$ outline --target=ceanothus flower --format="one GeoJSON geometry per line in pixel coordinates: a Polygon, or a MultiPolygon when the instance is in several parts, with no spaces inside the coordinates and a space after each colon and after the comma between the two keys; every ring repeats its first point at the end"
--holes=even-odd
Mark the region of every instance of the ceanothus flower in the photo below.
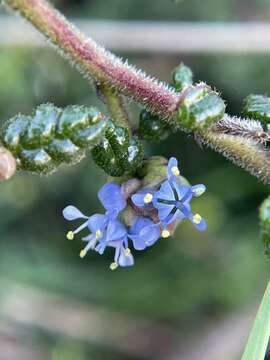
{"type": "MultiPolygon", "coordinates": [[[[170,236],[170,232],[168,229],[168,225],[186,218],[189,219],[196,228],[201,231],[205,230],[206,226],[205,220],[198,214],[192,214],[190,203],[193,198],[201,195],[205,192],[206,188],[204,185],[200,184],[195,186],[191,186],[187,184],[184,184],[180,176],[177,159],[173,157],[169,159],[167,170],[167,179],[163,182],[158,190],[150,188],[145,188],[140,190],[131,197],[133,204],[142,209],[151,211],[153,208],[158,211],[159,227],[162,227],[161,235],[164,239],[170,236]]],[[[142,222],[140,231],[144,233],[142,222]]],[[[143,242],[140,242],[140,246],[143,246],[143,242]]],[[[144,239],[143,235],[140,239],[144,239]]]]}
{"type": "Polygon", "coordinates": [[[155,224],[153,221],[148,218],[144,217],[138,217],[132,225],[131,227],[128,235],[130,239],[131,239],[133,243],[133,247],[137,250],[143,250],[147,247],[152,246],[160,237],[160,226],[159,224],[155,224]]]}
{"type": "Polygon", "coordinates": [[[192,186],[186,184],[182,184],[179,177],[180,173],[177,161],[175,158],[171,158],[168,163],[167,180],[162,183],[160,189],[154,193],[153,200],[153,205],[158,211],[158,215],[161,222],[165,229],[162,231],[162,236],[167,238],[170,234],[166,227],[177,220],[182,220],[186,218],[190,220],[197,230],[202,231],[206,229],[207,225],[204,219],[198,214],[193,214],[190,203],[193,198],[201,195],[205,192],[206,188],[203,184],[192,186]]]}
{"type": "MultiPolygon", "coordinates": [[[[155,244],[160,237],[166,238],[171,235],[170,230],[180,221],[186,219],[190,220],[197,230],[203,231],[207,227],[205,220],[198,214],[192,212],[190,204],[193,198],[202,195],[206,190],[205,186],[201,184],[193,186],[186,183],[180,175],[177,159],[170,158],[167,168],[167,178],[158,188],[144,188],[139,190],[131,196],[132,191],[127,192],[125,189],[126,183],[122,186],[112,182],[105,184],[98,193],[98,197],[106,211],[105,214],[95,214],[91,216],[87,216],[75,207],[71,205],[67,206],[63,211],[63,217],[69,221],[83,218],[84,222],[76,229],[67,233],[67,238],[72,240],[77,233],[86,228],[91,232],[81,239],[87,244],[80,252],[80,257],[84,258],[89,250],[95,251],[102,255],[108,247],[114,248],[114,260],[110,266],[111,270],[115,270],[118,266],[125,267],[134,265],[134,260],[128,245],[129,239],[133,246],[137,250],[143,250],[155,244]],[[128,223],[132,225],[128,228],[119,220],[118,216],[128,205],[127,212],[122,212],[122,217],[128,223]]],[[[137,178],[136,189],[141,184],[137,178]]]]}
{"type": "Polygon", "coordinates": [[[73,239],[75,234],[87,227],[91,233],[82,239],[88,243],[80,253],[80,257],[83,258],[90,249],[96,251],[100,254],[103,254],[107,246],[115,248],[114,262],[109,266],[112,270],[116,269],[119,265],[124,267],[133,265],[134,261],[133,257],[128,246],[127,229],[117,218],[118,214],[126,207],[126,201],[120,186],[114,183],[106,183],[101,189],[98,194],[98,196],[105,209],[107,210],[105,214],[95,214],[89,217],[84,214],[74,206],[67,206],[63,211],[64,218],[70,221],[77,219],[85,219],[87,220],[75,230],[67,232],[67,238],[71,240],[73,239]]]}

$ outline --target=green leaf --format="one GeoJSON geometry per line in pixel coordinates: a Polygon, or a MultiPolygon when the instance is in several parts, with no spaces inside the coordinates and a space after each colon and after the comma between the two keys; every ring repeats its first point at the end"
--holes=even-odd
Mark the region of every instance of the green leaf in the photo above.
{"type": "Polygon", "coordinates": [[[97,165],[103,169],[107,174],[112,176],[114,177],[118,177],[123,175],[125,171],[115,154],[110,144],[108,138],[107,140],[106,138],[102,140],[100,144],[94,147],[91,151],[91,152],[93,159],[97,165]]]}
{"type": "Polygon", "coordinates": [[[158,116],[153,115],[149,112],[146,110],[142,110],[140,114],[140,119],[138,131],[138,135],[143,139],[153,141],[160,141],[166,139],[170,133],[172,131],[170,127],[166,122],[161,120],[158,116]]]}
{"type": "Polygon", "coordinates": [[[270,334],[270,282],[269,282],[263,298],[255,319],[245,350],[241,360],[264,360],[266,352],[270,334]]]}
{"type": "Polygon", "coordinates": [[[189,130],[195,130],[208,128],[210,126],[214,123],[223,118],[225,111],[225,104],[219,95],[205,84],[201,83],[196,85],[191,86],[182,92],[180,104],[178,110],[177,116],[177,120],[180,126],[185,128],[189,130]]]}
{"type": "Polygon", "coordinates": [[[251,94],[244,99],[244,106],[243,111],[244,113],[247,117],[256,119],[260,121],[266,128],[270,122],[270,98],[266,96],[260,95],[255,95],[251,94]]]}
{"type": "Polygon", "coordinates": [[[0,137],[2,142],[12,153],[16,159],[20,169],[40,173],[52,173],[61,163],[73,164],[81,160],[85,153],[86,149],[92,148],[98,144],[104,137],[105,132],[108,125],[107,120],[97,109],[80,106],[69,106],[64,109],[59,108],[51,104],[42,104],[36,110],[32,117],[30,116],[18,115],[6,122],[1,130],[0,137]]]}
{"type": "Polygon", "coordinates": [[[142,143],[136,138],[134,137],[130,139],[128,146],[127,151],[123,153],[123,155],[120,160],[121,163],[124,169],[129,173],[134,173],[137,169],[137,168],[141,166],[143,160],[144,150],[143,152],[143,147],[142,143]]]}
{"type": "Polygon", "coordinates": [[[177,91],[181,91],[185,88],[193,84],[193,74],[190,68],[185,65],[182,63],[174,69],[172,75],[173,81],[173,85],[177,91]]]}
{"type": "Polygon", "coordinates": [[[111,121],[109,121],[104,140],[100,144],[93,148],[91,152],[94,160],[98,166],[100,166],[109,176],[118,177],[126,173],[132,174],[136,172],[137,168],[140,167],[143,159],[143,147],[140,141],[134,137],[130,137],[128,130],[126,128],[119,126],[111,121]]]}
{"type": "Polygon", "coordinates": [[[266,247],[266,253],[270,258],[270,195],[262,204],[260,208],[259,215],[260,219],[261,235],[262,240],[266,247]]]}

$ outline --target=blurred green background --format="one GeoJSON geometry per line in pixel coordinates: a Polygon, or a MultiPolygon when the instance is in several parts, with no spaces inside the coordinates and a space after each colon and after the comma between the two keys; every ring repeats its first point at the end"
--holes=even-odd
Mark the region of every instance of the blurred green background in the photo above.
{"type": "MultiPolygon", "coordinates": [[[[212,151],[200,148],[193,140],[178,132],[159,145],[147,144],[147,153],[179,158],[183,174],[193,183],[205,183],[208,188],[206,195],[194,202],[194,208],[208,220],[209,228],[204,234],[197,233],[189,223],[181,225],[173,239],[163,240],[143,253],[136,252],[136,267],[111,272],[108,268],[112,257],[110,251],[103,256],[92,253],[82,260],[78,256],[82,243],[78,240],[70,243],[64,238],[69,226],[62,218],[61,211],[67,204],[74,204],[87,214],[102,210],[95,194],[105,180],[105,174],[95,166],[89,157],[73,168],[64,168],[50,177],[39,177],[21,172],[7,182],[1,184],[0,199],[0,300],[2,304],[0,311],[0,343],[8,337],[14,348],[20,344],[39,352],[39,359],[65,360],[74,359],[125,359],[158,358],[158,342],[162,340],[165,354],[185,339],[196,347],[196,341],[210,324],[241,312],[260,298],[269,276],[269,261],[263,254],[263,246],[259,240],[258,207],[269,191],[268,188],[212,151]],[[130,344],[141,335],[146,343],[148,337],[160,340],[136,348],[149,350],[129,351],[122,347],[117,322],[119,318],[135,331],[123,339],[130,344]],[[73,318],[69,319],[70,309],[75,319],[82,319],[82,323],[74,321],[76,334],[69,334],[68,327],[73,328],[73,318]],[[90,321],[83,321],[84,314],[96,312],[100,315],[90,321]],[[57,320],[63,327],[62,331],[49,325],[57,320]],[[19,301],[31,303],[29,314],[19,301]],[[38,319],[31,312],[39,304],[38,319]],[[50,302],[51,297],[56,295],[58,300],[50,302]],[[167,341],[162,337],[169,333],[167,341]]],[[[18,112],[28,113],[40,103],[53,102],[60,107],[70,104],[102,105],[87,82],[50,48],[43,49],[0,47],[0,119],[4,121],[18,112]]],[[[66,15],[99,19],[190,21],[226,21],[269,20],[270,6],[268,0],[246,1],[224,1],[198,0],[181,1],[107,0],[57,1],[66,15]]],[[[240,115],[242,99],[251,92],[270,93],[269,55],[223,55],[171,55],[119,54],[153,75],[170,82],[171,69],[182,60],[194,70],[196,80],[204,80],[221,91],[228,104],[228,112],[240,115]]],[[[133,117],[138,117],[138,108],[132,105],[133,117]]]]}

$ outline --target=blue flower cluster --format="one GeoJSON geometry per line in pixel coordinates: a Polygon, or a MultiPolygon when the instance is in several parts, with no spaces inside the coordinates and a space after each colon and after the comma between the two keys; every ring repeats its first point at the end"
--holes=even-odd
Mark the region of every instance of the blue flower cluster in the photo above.
{"type": "Polygon", "coordinates": [[[113,182],[105,184],[98,193],[99,199],[106,210],[106,214],[95,214],[89,217],[86,216],[74,206],[67,206],[63,211],[63,215],[66,220],[72,221],[78,219],[85,219],[85,222],[74,231],[67,232],[67,238],[72,240],[76,234],[85,228],[90,229],[90,234],[81,239],[86,242],[85,248],[79,254],[83,258],[90,249],[97,251],[100,255],[104,253],[106,247],[111,247],[115,249],[114,262],[111,263],[110,268],[112,271],[119,266],[123,267],[132,266],[135,262],[128,245],[130,239],[135,250],[143,250],[148,247],[153,245],[160,237],[166,238],[171,235],[170,228],[178,222],[186,218],[200,231],[205,230],[207,226],[205,220],[198,214],[193,214],[190,203],[193,198],[202,195],[206,189],[203,184],[192,186],[187,184],[183,184],[181,178],[177,160],[174,157],[169,160],[167,171],[167,179],[160,185],[158,189],[152,188],[143,188],[131,196],[131,199],[127,199],[123,191],[123,187],[113,182]],[[131,227],[127,228],[118,218],[120,213],[126,208],[129,200],[136,214],[136,215],[131,227]]]}

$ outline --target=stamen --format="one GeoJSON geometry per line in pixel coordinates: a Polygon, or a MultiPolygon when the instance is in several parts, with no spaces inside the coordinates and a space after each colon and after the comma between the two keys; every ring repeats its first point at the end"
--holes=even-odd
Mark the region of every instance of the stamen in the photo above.
{"type": "Polygon", "coordinates": [[[118,265],[116,262],[114,262],[110,264],[110,270],[112,270],[112,271],[116,269],[117,269],[118,265]]]}
{"type": "Polygon", "coordinates": [[[162,238],[166,238],[170,237],[171,234],[170,233],[167,229],[164,229],[161,234],[162,238]]]}
{"type": "Polygon", "coordinates": [[[171,169],[171,173],[172,172],[174,176],[179,176],[180,174],[179,168],[177,166],[173,166],[171,169]]]}
{"type": "Polygon", "coordinates": [[[147,193],[144,197],[144,203],[147,204],[151,203],[152,199],[153,199],[153,195],[151,193],[147,193]]]}
{"type": "Polygon", "coordinates": [[[99,239],[102,235],[101,229],[100,231],[99,228],[96,232],[95,237],[96,235],[96,239],[99,239]]]}
{"type": "Polygon", "coordinates": [[[73,240],[74,239],[74,235],[73,231],[70,231],[66,234],[66,238],[69,240],[73,240]]]}
{"type": "Polygon", "coordinates": [[[84,258],[86,256],[87,252],[87,251],[88,250],[84,249],[80,251],[80,256],[79,254],[80,258],[84,258]]]}
{"type": "Polygon", "coordinates": [[[129,256],[131,254],[131,250],[128,248],[127,247],[124,251],[125,256],[129,256]]]}
{"type": "Polygon", "coordinates": [[[200,223],[202,219],[202,218],[199,214],[195,214],[192,219],[192,221],[196,224],[200,224],[200,223]]]}

